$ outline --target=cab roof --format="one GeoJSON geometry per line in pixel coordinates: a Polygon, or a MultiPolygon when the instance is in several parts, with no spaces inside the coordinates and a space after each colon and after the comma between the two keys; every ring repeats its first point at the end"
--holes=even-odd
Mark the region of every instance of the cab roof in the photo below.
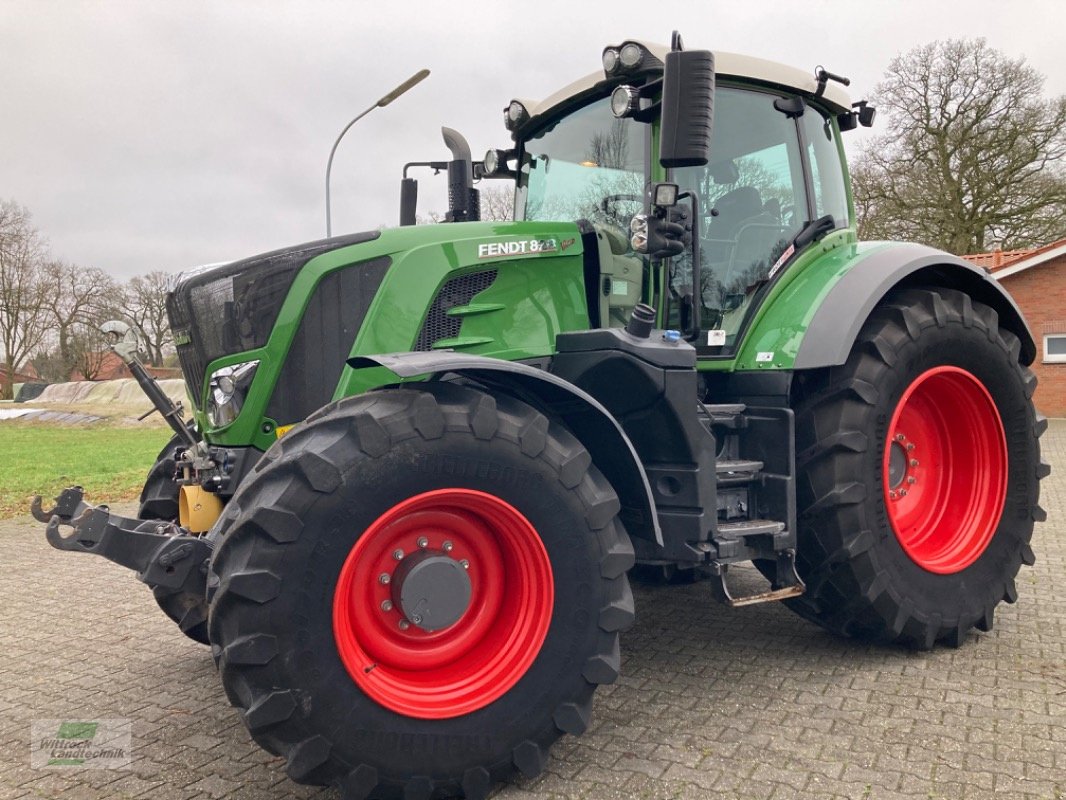
{"type": "MultiPolygon", "coordinates": [[[[773,86],[812,97],[815,93],[818,85],[813,73],[780,63],[742,54],[714,51],[715,77],[739,79],[773,86]]],[[[523,127],[535,126],[537,118],[581,96],[593,93],[599,85],[614,84],[620,82],[615,78],[607,79],[603,71],[599,70],[579,79],[540,101],[517,98],[525,107],[531,118],[523,127]]],[[[851,110],[851,99],[840,83],[829,82],[820,100],[831,112],[839,114],[851,110]]],[[[638,43],[662,62],[671,48],[665,45],[637,40],[626,40],[638,43]]]]}

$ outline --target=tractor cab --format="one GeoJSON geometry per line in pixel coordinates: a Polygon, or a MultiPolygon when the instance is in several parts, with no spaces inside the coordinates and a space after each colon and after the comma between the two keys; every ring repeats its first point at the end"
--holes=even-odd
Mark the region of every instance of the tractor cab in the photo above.
{"type": "MultiPolygon", "coordinates": [[[[852,228],[851,204],[839,131],[853,127],[856,114],[842,88],[823,70],[813,75],[763,60],[726,53],[713,54],[714,79],[701,98],[686,87],[687,107],[666,103],[667,115],[713,115],[713,133],[705,154],[680,158],[664,152],[663,95],[674,90],[665,62],[681,53],[656,45],[633,41],[604,50],[604,68],[536,105],[514,99],[505,112],[517,146],[511,151],[491,151],[482,170],[488,175],[505,174],[516,179],[516,218],[526,220],[579,219],[595,230],[601,278],[598,284],[602,326],[623,326],[638,301],[651,304],[658,311],[660,327],[681,329],[704,357],[731,357],[769,284],[798,252],[797,238],[818,222],[817,236],[807,236],[805,244],[832,231],[852,228]],[[649,213],[682,224],[684,249],[676,255],[649,251],[643,225],[649,213]],[[653,186],[663,182],[677,185],[682,200],[668,211],[654,208],[653,186]],[[515,169],[501,168],[513,159],[515,169]]],[[[675,86],[692,81],[683,73],[674,78],[675,86]]]]}

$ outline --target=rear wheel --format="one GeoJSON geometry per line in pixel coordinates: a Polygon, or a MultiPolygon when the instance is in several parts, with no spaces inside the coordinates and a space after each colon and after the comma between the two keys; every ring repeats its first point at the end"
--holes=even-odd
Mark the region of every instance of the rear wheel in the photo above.
{"type": "Polygon", "coordinates": [[[625,573],[633,561],[632,547],[615,518],[619,501],[576,438],[527,405],[453,384],[425,384],[416,389],[382,390],[331,404],[277,442],[224,510],[209,579],[211,639],[227,693],[260,745],[287,758],[287,773],[298,782],[337,785],[346,798],[484,796],[516,767],[529,776],[540,772],[551,744],[561,733],[582,733],[589,722],[594,687],[615,680],[619,666],[618,633],[633,620],[633,603],[625,573]]]}
{"type": "Polygon", "coordinates": [[[838,633],[929,648],[940,640],[958,646],[972,627],[990,631],[997,604],[1017,599],[1014,579],[1021,565],[1035,561],[1030,542],[1034,521],[1045,517],[1038,505],[1039,481],[1048,471],[1040,462],[1038,438],[1047,424],[1030,402],[1036,378],[1018,362],[1019,341],[999,325],[995,311],[957,291],[913,289],[895,292],[880,305],[863,328],[845,366],[798,376],[797,449],[799,526],[798,569],[808,588],[804,596],[787,602],[799,614],[838,633]]]}

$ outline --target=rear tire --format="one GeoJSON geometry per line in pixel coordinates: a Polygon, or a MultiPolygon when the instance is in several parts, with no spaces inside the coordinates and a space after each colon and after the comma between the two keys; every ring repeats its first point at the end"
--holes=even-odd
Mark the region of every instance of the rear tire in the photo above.
{"type": "Polygon", "coordinates": [[[1040,461],[1038,438],[1047,425],[1031,404],[1036,377],[1019,362],[1018,337],[999,327],[997,312],[960,292],[937,288],[893,292],[870,316],[843,367],[797,375],[798,569],[808,591],[786,604],[802,616],[836,633],[930,649],[938,640],[958,647],[972,627],[990,631],[997,604],[1016,600],[1015,577],[1021,565],[1035,562],[1030,543],[1034,522],[1046,516],[1038,505],[1039,481],[1049,470],[1040,461]]]}
{"type": "MultiPolygon", "coordinates": [[[[454,384],[429,382],[414,389],[380,390],[330,404],[281,439],[263,458],[222,513],[209,579],[211,640],[226,692],[259,745],[287,758],[287,772],[296,782],[338,786],[345,798],[484,797],[516,768],[530,776],[540,773],[552,742],[563,733],[582,734],[589,722],[595,685],[613,682],[619,670],[618,632],[631,624],[635,611],[625,572],[633,563],[633,548],[617,520],[618,499],[575,437],[524,403],[454,384]],[[451,583],[460,554],[469,562],[469,603],[429,633],[409,621],[416,609],[400,606],[416,564],[432,558],[442,572],[449,604],[461,583],[451,583]],[[482,582],[487,573],[504,589],[494,601],[482,582]]],[[[429,611],[447,604],[435,597],[429,611]]]]}

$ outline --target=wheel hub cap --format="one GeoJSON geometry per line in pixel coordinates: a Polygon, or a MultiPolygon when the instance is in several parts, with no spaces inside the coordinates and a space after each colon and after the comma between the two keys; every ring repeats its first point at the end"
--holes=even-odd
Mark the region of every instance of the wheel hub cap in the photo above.
{"type": "Polygon", "coordinates": [[[442,553],[421,553],[402,561],[393,580],[394,603],[402,609],[405,618],[423,630],[429,632],[441,630],[458,622],[469,608],[471,596],[471,580],[460,562],[442,553]]]}

